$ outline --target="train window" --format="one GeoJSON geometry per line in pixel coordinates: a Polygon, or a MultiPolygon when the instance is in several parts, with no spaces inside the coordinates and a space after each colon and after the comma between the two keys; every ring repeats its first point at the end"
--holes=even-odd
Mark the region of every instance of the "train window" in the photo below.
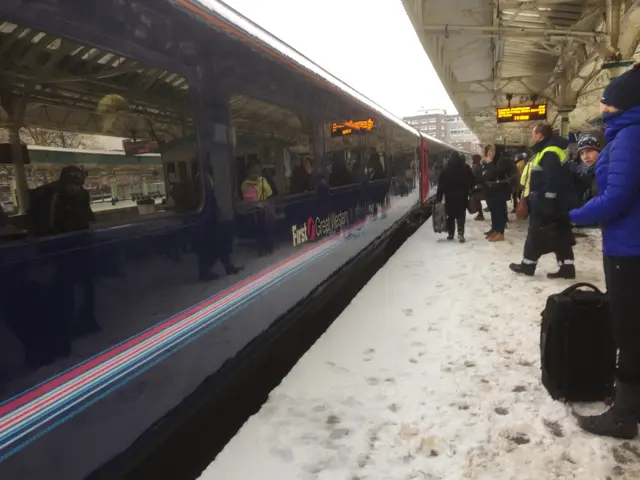
{"type": "Polygon", "coordinates": [[[0,21],[0,72],[0,206],[14,226],[30,230],[37,235],[49,235],[96,226],[128,223],[151,216],[198,210],[203,202],[189,87],[186,78],[176,73],[148,66],[138,61],[21,26],[0,21]]]}
{"type": "Polygon", "coordinates": [[[329,183],[331,188],[337,188],[360,183],[363,179],[368,160],[367,153],[367,140],[366,135],[351,135],[331,136],[331,132],[332,122],[325,124],[325,137],[328,138],[328,155],[329,183]]]}
{"type": "Polygon", "coordinates": [[[230,102],[231,119],[235,135],[234,154],[236,165],[237,196],[244,201],[264,200],[271,197],[309,192],[313,190],[313,172],[316,166],[315,151],[311,133],[311,126],[291,110],[242,95],[232,95],[230,102]]]}

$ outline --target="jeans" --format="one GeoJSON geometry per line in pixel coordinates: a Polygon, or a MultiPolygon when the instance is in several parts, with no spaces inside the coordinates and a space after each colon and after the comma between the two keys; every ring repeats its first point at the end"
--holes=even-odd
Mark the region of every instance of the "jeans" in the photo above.
{"type": "Polygon", "coordinates": [[[637,286],[640,282],[640,257],[618,257],[604,256],[604,262],[606,283],[610,304],[613,326],[614,340],[619,351],[618,360],[618,378],[625,382],[640,385],[640,323],[637,318],[640,311],[640,297],[637,286]]]}
{"type": "Polygon", "coordinates": [[[492,229],[494,233],[504,234],[505,229],[507,221],[507,202],[502,200],[496,200],[492,199],[492,200],[488,202],[491,214],[491,219],[492,229]]]}

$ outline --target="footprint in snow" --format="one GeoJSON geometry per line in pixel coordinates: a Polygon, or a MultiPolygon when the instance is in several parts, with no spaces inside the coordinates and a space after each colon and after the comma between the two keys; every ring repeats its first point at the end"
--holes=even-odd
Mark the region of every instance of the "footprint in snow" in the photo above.
{"type": "Polygon", "coordinates": [[[562,427],[558,422],[549,420],[547,419],[543,419],[543,423],[544,425],[551,434],[556,437],[560,438],[564,437],[564,432],[562,427]]]}
{"type": "Polygon", "coordinates": [[[504,416],[509,414],[509,410],[507,408],[503,407],[497,407],[495,408],[494,409],[495,413],[501,416],[504,416]]]}
{"type": "Polygon", "coordinates": [[[405,316],[413,316],[413,310],[411,309],[404,309],[403,312],[405,316]]]}

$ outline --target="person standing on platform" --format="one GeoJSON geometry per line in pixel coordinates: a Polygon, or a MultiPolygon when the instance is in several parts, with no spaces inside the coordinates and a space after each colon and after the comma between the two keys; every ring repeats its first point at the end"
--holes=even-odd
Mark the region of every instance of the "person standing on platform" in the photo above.
{"type": "Polygon", "coordinates": [[[611,82],[605,90],[601,99],[600,108],[605,125],[605,136],[608,143],[600,154],[596,163],[596,180],[600,196],[591,199],[583,207],[569,211],[570,220],[577,225],[601,224],[602,230],[605,276],[612,317],[614,337],[619,352],[618,357],[615,400],[614,406],[602,415],[587,417],[578,416],[579,425],[585,430],[597,435],[631,439],[637,436],[640,412],[640,296],[637,291],[640,280],[640,63],[611,82]]]}
{"type": "Polygon", "coordinates": [[[484,221],[485,219],[483,211],[482,199],[483,199],[482,189],[483,177],[483,172],[482,157],[475,153],[472,157],[472,167],[471,167],[474,178],[474,187],[472,193],[473,197],[478,213],[474,220],[479,221],[484,221]]]}
{"type": "Polygon", "coordinates": [[[448,235],[447,240],[453,240],[455,232],[456,224],[458,229],[458,239],[460,243],[465,243],[465,226],[466,214],[470,192],[475,182],[471,167],[465,163],[464,156],[457,152],[453,152],[446,165],[440,177],[437,190],[436,201],[441,202],[444,196],[445,202],[445,210],[447,217],[447,227],[448,235]]]}
{"type": "Polygon", "coordinates": [[[487,239],[491,242],[495,242],[504,241],[504,233],[506,226],[508,217],[507,210],[507,202],[510,197],[511,188],[509,181],[511,169],[511,160],[506,156],[506,152],[503,145],[488,145],[484,147],[485,159],[485,167],[483,173],[483,180],[485,187],[485,197],[491,213],[491,222],[492,226],[490,231],[486,233],[487,239]]]}
{"type": "Polygon", "coordinates": [[[568,140],[555,135],[550,125],[542,123],[534,127],[531,138],[533,145],[532,150],[535,155],[531,162],[529,177],[529,203],[530,207],[529,226],[524,246],[523,259],[519,264],[511,263],[510,269],[519,274],[534,276],[538,260],[543,255],[538,246],[543,233],[543,227],[556,223],[557,233],[556,258],[560,267],[557,273],[547,274],[548,278],[559,278],[572,279],[576,276],[574,263],[573,240],[570,223],[566,217],[569,209],[569,202],[573,188],[569,171],[562,167],[567,157],[565,150],[568,146],[568,140]]]}

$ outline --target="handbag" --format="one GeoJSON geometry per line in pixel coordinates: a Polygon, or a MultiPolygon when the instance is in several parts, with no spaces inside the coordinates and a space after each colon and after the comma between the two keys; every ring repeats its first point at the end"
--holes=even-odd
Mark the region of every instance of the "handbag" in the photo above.
{"type": "Polygon", "coordinates": [[[467,205],[467,209],[470,214],[476,214],[478,211],[478,207],[479,201],[474,198],[475,197],[470,197],[468,200],[467,205]]]}
{"type": "Polygon", "coordinates": [[[522,220],[527,219],[529,215],[529,211],[528,204],[524,198],[520,199],[517,205],[515,210],[516,218],[522,220]]]}

